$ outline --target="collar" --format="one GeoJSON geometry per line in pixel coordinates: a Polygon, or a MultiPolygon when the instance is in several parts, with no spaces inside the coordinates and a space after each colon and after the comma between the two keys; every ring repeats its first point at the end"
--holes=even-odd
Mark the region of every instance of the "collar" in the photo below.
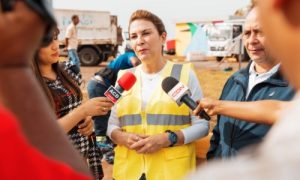
{"type": "Polygon", "coordinates": [[[280,65],[280,63],[279,63],[273,67],[268,71],[263,73],[258,74],[255,69],[255,62],[252,61],[250,64],[249,69],[249,75],[257,75],[270,76],[276,73],[277,72],[278,72],[280,65]]]}
{"type": "MultiPolygon", "coordinates": [[[[268,79],[261,83],[265,83],[274,84],[278,86],[287,86],[289,85],[287,81],[285,80],[280,71],[280,64],[279,64],[275,66],[269,71],[273,70],[275,71],[268,79]]],[[[233,80],[237,82],[243,86],[246,89],[248,85],[249,78],[250,72],[250,68],[253,62],[254,61],[250,61],[246,68],[244,68],[238,71],[232,76],[233,80]]]]}

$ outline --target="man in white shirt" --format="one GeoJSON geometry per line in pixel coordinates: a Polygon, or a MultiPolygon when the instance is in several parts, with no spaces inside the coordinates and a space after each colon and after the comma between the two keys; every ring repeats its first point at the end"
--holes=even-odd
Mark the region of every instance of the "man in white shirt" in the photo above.
{"type": "Polygon", "coordinates": [[[73,65],[75,65],[79,68],[77,69],[80,70],[80,60],[77,53],[78,41],[77,34],[77,27],[76,27],[80,21],[78,15],[73,15],[71,19],[72,19],[72,23],[68,26],[66,30],[65,47],[68,52],[68,54],[69,58],[73,65]]]}
{"type": "Polygon", "coordinates": [[[268,39],[269,47],[272,54],[281,59],[283,73],[288,79],[298,92],[291,103],[281,115],[279,119],[262,142],[257,148],[235,158],[230,161],[218,162],[212,163],[199,169],[190,179],[215,179],[263,179],[261,180],[270,179],[274,180],[281,179],[299,179],[300,175],[300,158],[299,154],[300,150],[300,123],[299,119],[300,105],[300,97],[299,93],[300,87],[300,53],[299,49],[300,43],[300,33],[299,29],[300,23],[300,0],[264,0],[258,2],[261,23],[264,31],[268,39]]]}
{"type": "MultiPolygon", "coordinates": [[[[257,9],[253,9],[246,18],[243,35],[243,43],[252,61],[250,63],[247,68],[241,70],[235,73],[229,78],[224,87],[220,98],[221,100],[232,101],[255,101],[269,99],[283,100],[287,101],[292,99],[294,95],[293,89],[289,86],[288,82],[284,79],[279,71],[279,63],[271,56],[266,47],[266,39],[261,29],[261,25],[258,21],[257,9]]],[[[229,158],[238,154],[241,149],[259,142],[262,140],[272,126],[264,124],[248,122],[222,115],[219,114],[217,124],[213,131],[213,135],[210,142],[210,148],[207,154],[208,159],[222,158],[223,159],[229,158]]]]}

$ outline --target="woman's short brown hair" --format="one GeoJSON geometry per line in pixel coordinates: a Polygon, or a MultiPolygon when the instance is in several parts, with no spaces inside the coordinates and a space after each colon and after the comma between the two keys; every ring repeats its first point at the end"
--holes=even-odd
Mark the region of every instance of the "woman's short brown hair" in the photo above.
{"type": "Polygon", "coordinates": [[[140,10],[142,9],[138,10],[137,10],[131,15],[129,23],[128,32],[130,32],[130,25],[133,21],[138,20],[140,19],[149,21],[153,23],[157,30],[160,36],[162,33],[166,32],[165,26],[164,25],[162,21],[159,17],[152,13],[146,10],[140,10]]]}

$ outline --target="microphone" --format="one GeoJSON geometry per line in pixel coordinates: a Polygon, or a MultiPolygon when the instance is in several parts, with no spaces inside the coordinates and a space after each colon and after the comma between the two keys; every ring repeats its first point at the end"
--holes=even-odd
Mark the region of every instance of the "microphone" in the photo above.
{"type": "Polygon", "coordinates": [[[108,89],[104,94],[107,98],[108,98],[114,103],[115,103],[120,99],[122,95],[121,95],[124,90],[128,91],[133,86],[136,81],[136,79],[135,75],[131,72],[127,71],[127,72],[123,74],[121,78],[117,81],[117,83],[115,87],[111,86],[108,89]]]}
{"type": "MultiPolygon", "coordinates": [[[[162,88],[164,91],[166,93],[176,102],[178,106],[182,105],[182,103],[186,104],[189,108],[193,110],[196,109],[197,105],[197,103],[190,97],[191,93],[187,86],[180,82],[176,79],[172,77],[166,77],[162,82],[162,88]]],[[[209,115],[203,110],[201,110],[198,115],[208,121],[211,119],[209,115]]]]}

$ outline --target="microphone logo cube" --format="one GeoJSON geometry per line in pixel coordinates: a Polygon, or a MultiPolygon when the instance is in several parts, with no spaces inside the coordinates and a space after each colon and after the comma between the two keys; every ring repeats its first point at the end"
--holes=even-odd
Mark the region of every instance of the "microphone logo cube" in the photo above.
{"type": "Polygon", "coordinates": [[[177,104],[180,105],[182,104],[181,99],[184,95],[189,94],[190,94],[190,92],[187,86],[180,82],[178,82],[168,93],[169,96],[175,101],[176,101],[177,104]]]}
{"type": "Polygon", "coordinates": [[[176,98],[178,95],[178,94],[182,92],[182,91],[185,87],[183,84],[181,85],[176,89],[175,90],[171,95],[172,98],[176,98]]]}
{"type": "Polygon", "coordinates": [[[103,94],[114,103],[116,103],[118,100],[119,99],[121,98],[121,93],[112,86],[110,86],[106,92],[103,94]]]}

